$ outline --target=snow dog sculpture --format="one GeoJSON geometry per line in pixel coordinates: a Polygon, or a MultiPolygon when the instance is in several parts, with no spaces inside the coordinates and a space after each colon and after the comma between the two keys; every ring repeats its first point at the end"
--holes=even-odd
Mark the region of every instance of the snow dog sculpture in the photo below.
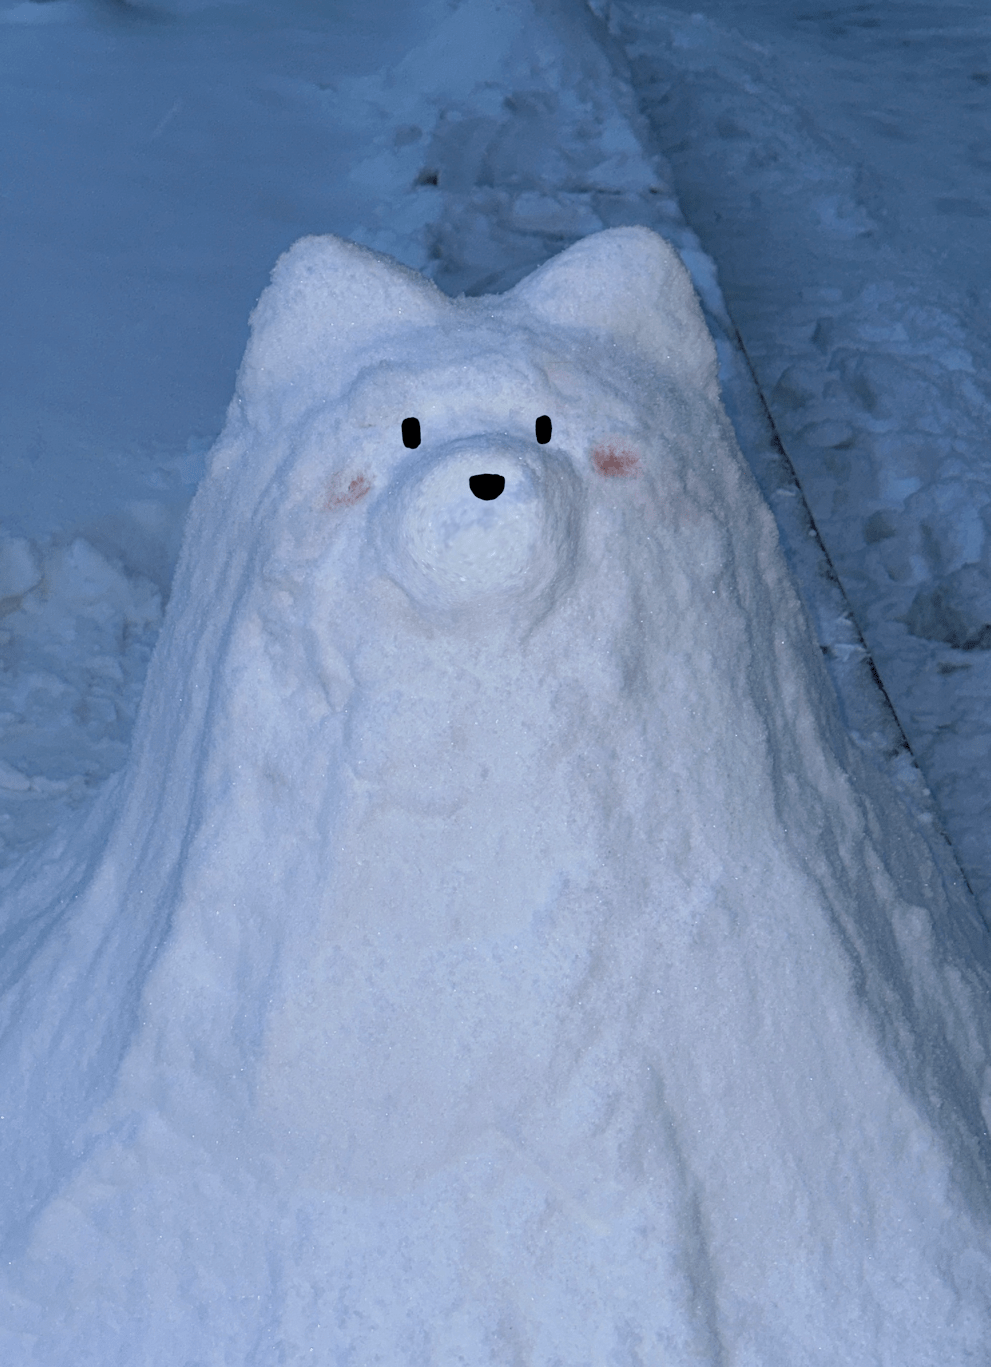
{"type": "Polygon", "coordinates": [[[987,936],[892,793],[850,746],[775,533],[719,401],[715,351],[682,263],[657,235],[631,227],[582,240],[502,296],[453,300],[393,261],[332,237],[304,239],[282,258],[259,305],[225,429],[196,500],[126,773],[85,828],[42,873],[47,911],[28,915],[29,889],[10,892],[3,1050],[4,1242],[0,1354],[6,1364],[510,1365],[941,1366],[985,1361],[990,1337],[987,936]]]}

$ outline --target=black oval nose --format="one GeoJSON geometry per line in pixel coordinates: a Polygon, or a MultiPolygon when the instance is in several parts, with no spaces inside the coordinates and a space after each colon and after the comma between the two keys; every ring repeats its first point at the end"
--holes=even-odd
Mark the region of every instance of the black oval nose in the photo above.
{"type": "Polygon", "coordinates": [[[505,478],[498,474],[484,473],[471,476],[469,480],[469,485],[472,493],[481,500],[493,500],[499,497],[505,486],[505,478]]]}

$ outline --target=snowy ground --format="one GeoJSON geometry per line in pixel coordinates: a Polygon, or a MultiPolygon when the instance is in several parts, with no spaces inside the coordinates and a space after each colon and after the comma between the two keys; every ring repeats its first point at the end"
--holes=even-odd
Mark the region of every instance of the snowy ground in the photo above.
{"type": "Polygon", "coordinates": [[[717,263],[723,290],[818,525],[902,726],[936,798],[967,874],[985,907],[991,902],[991,738],[986,709],[991,686],[991,408],[988,258],[991,209],[991,18],[984,4],[848,3],[824,8],[794,1],[658,5],[621,2],[599,7],[623,42],[644,112],[673,167],[676,190],[686,216],[717,263]]]}
{"type": "Polygon", "coordinates": [[[984,1360],[990,1325],[988,934],[937,831],[942,818],[988,910],[982,691],[989,650],[983,249],[987,22],[979,12],[892,5],[815,15],[789,6],[711,5],[704,14],[628,0],[379,0],[340,7],[313,0],[0,0],[0,203],[5,252],[0,481],[0,1094],[12,1123],[0,1125],[0,1358],[19,1367],[119,1362],[625,1362],[969,1364],[984,1360]],[[446,300],[420,279],[335,240],[301,242],[264,296],[225,434],[202,475],[232,391],[250,312],[277,255],[303,234],[330,231],[391,253],[456,295],[521,288],[497,303],[446,300]],[[712,331],[728,410],[776,523],[756,493],[717,410],[712,331]],[[942,804],[934,817],[859,633],[942,804]],[[596,231],[639,222],[663,232],[690,268],[706,318],[670,250],[650,233],[596,231]],[[936,837],[928,841],[876,771],[880,763],[936,837]]]}
{"type": "Polygon", "coordinates": [[[855,615],[969,876],[986,908],[991,892],[991,852],[987,838],[991,590],[987,567],[987,281],[989,22],[981,6],[851,5],[818,12],[797,4],[707,4],[701,14],[677,5],[597,4],[613,33],[580,4],[377,2],[331,13],[319,3],[139,4],[21,0],[0,7],[5,319],[0,359],[7,394],[0,419],[0,650],[0,836],[5,863],[31,850],[123,762],[189,499],[231,391],[250,309],[277,254],[303,233],[333,231],[384,250],[429,273],[450,293],[503,289],[570,241],[604,226],[644,221],[676,241],[703,285],[708,269],[677,202],[717,263],[723,290],[855,615]]]}

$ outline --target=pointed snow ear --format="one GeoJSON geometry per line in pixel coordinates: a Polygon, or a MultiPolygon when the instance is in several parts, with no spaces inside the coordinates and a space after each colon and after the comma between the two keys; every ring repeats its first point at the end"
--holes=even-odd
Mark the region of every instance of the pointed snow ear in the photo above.
{"type": "Polygon", "coordinates": [[[609,229],[581,240],[525,278],[504,297],[507,302],[554,325],[601,330],[665,370],[673,372],[681,382],[718,398],[717,363],[715,348],[688,272],[676,252],[662,237],[645,227],[609,229]]]}
{"type": "Polygon", "coordinates": [[[251,318],[251,335],[239,373],[236,394],[250,421],[262,425],[285,424],[314,404],[341,393],[363,362],[357,359],[378,338],[438,322],[454,308],[445,295],[429,280],[388,257],[328,234],[300,239],[278,261],[251,318]]]}

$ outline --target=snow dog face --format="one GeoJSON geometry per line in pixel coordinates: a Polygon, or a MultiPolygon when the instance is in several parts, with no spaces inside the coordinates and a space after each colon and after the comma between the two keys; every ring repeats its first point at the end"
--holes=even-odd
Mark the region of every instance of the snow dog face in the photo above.
{"type": "MultiPolygon", "coordinates": [[[[258,537],[257,565],[268,582],[289,585],[297,603],[320,581],[333,600],[342,575],[353,592],[384,573],[425,621],[459,630],[527,630],[562,599],[591,546],[586,535],[590,506],[616,502],[616,486],[665,482],[669,524],[698,521],[678,487],[684,476],[699,486],[692,460],[704,437],[698,425],[720,425],[714,351],[685,271],[668,245],[647,230],[623,228],[580,243],[501,297],[449,300],[424,278],[355,245],[330,238],[305,239],[282,259],[258,307],[227,429],[215,453],[210,477],[226,519],[210,535],[227,539],[235,527],[258,537]],[[496,497],[480,497],[472,482],[488,475],[502,481],[496,497]],[[658,452],[658,433],[667,436],[667,452],[658,452]]],[[[645,514],[652,497],[649,487],[619,497],[645,514]]],[[[328,640],[341,634],[314,610],[313,629],[328,640]]]]}

